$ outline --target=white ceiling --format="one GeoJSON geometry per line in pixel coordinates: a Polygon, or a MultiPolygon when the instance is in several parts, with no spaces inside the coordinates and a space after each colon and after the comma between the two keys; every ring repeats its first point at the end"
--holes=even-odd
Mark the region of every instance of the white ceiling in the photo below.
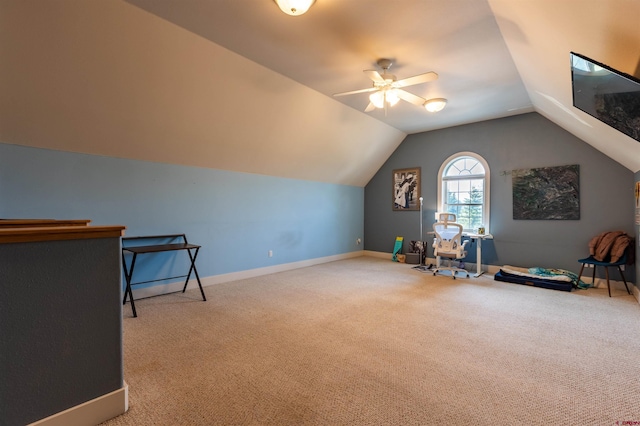
{"type": "MultiPolygon", "coordinates": [[[[437,81],[410,87],[408,91],[425,98],[444,97],[450,101],[444,111],[434,114],[402,101],[385,115],[384,110],[375,110],[368,115],[408,134],[523,113],[535,110],[605,153],[634,172],[640,170],[640,143],[598,122],[572,106],[569,51],[578,52],[632,75],[638,73],[640,48],[640,1],[633,0],[317,0],[307,14],[296,18],[283,14],[272,0],[129,0],[129,2],[325,95],[370,87],[371,83],[362,71],[375,68],[377,58],[390,58],[395,60],[391,70],[399,79],[430,71],[440,74],[437,81]]],[[[334,99],[362,112],[368,104],[367,93],[334,99]]]]}
{"type": "MultiPolygon", "coordinates": [[[[140,7],[328,96],[341,92],[371,87],[371,80],[361,71],[376,68],[377,58],[391,58],[394,62],[390,70],[399,79],[431,71],[440,75],[437,81],[409,87],[407,91],[425,98],[443,97],[449,100],[447,109],[438,114],[431,114],[412,104],[401,102],[386,114],[380,109],[373,111],[370,115],[406,133],[413,133],[531,111],[531,103],[502,37],[491,9],[485,0],[399,0],[317,0],[307,14],[296,17],[283,14],[272,0],[187,0],[129,0],[140,7]]],[[[369,102],[367,93],[334,98],[359,111],[364,111],[369,102]]]]}
{"type": "Polygon", "coordinates": [[[575,51],[627,73],[640,76],[640,0],[318,0],[306,15],[294,18],[281,12],[272,0],[0,0],[0,142],[85,153],[358,186],[366,184],[408,134],[528,112],[535,110],[636,173],[640,168],[640,143],[572,107],[569,51],[575,51]],[[434,70],[439,80],[406,88],[423,98],[444,97],[450,101],[444,110],[434,114],[402,101],[388,111],[362,112],[369,102],[366,94],[334,98],[331,94],[369,87],[370,81],[362,71],[373,68],[380,57],[394,59],[392,71],[399,79],[434,70]]]}

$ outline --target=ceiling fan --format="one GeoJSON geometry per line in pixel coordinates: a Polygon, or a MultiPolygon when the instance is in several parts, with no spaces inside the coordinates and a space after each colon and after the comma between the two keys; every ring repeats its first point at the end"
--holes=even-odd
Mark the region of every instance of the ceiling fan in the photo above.
{"type": "Polygon", "coordinates": [[[444,108],[447,99],[437,98],[428,100],[403,90],[404,87],[433,81],[437,79],[438,75],[434,72],[429,72],[399,80],[397,80],[395,75],[388,73],[389,69],[393,63],[390,59],[381,58],[377,61],[377,65],[382,69],[382,74],[375,70],[366,70],[362,71],[373,81],[373,86],[369,88],[339,93],[332,96],[342,96],[355,94],[372,92],[369,98],[370,102],[364,112],[369,112],[377,108],[384,108],[386,113],[388,107],[393,106],[401,99],[418,106],[425,107],[428,111],[435,112],[439,111],[444,108]]]}

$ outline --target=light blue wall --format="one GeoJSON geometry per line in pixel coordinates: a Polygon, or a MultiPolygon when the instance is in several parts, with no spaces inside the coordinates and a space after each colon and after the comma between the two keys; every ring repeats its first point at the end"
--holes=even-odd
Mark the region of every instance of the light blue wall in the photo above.
{"type": "MultiPolygon", "coordinates": [[[[633,223],[633,195],[634,173],[561,128],[537,113],[521,115],[411,135],[407,137],[367,185],[365,189],[365,250],[391,252],[395,236],[404,236],[406,241],[419,239],[419,213],[415,211],[392,211],[391,178],[393,169],[421,167],[424,208],[423,220],[426,227],[431,228],[437,203],[438,169],[448,157],[458,152],[469,151],[479,154],[488,162],[491,173],[490,199],[491,203],[490,231],[496,238],[492,241],[485,241],[482,246],[483,263],[494,265],[537,266],[566,269],[578,272],[580,264],[576,260],[587,256],[589,239],[604,231],[621,230],[631,235],[635,233],[633,223]],[[572,165],[580,165],[580,220],[513,220],[511,171],[517,169],[572,165]]],[[[475,246],[469,246],[468,262],[475,262],[475,246]]],[[[633,281],[635,274],[629,271],[628,277],[633,281]]]]}
{"type": "MultiPolygon", "coordinates": [[[[186,233],[190,243],[202,245],[197,264],[201,278],[216,275],[352,252],[363,249],[355,240],[363,237],[364,188],[200,168],[138,161],[56,151],[0,143],[0,218],[19,218],[91,219],[93,225],[123,225],[127,227],[126,236],[186,233]],[[273,257],[268,257],[268,250],[273,250],[273,257]]],[[[183,261],[173,256],[168,262],[147,260],[154,267],[139,270],[156,270],[158,277],[178,271],[184,272],[183,261]]]]}

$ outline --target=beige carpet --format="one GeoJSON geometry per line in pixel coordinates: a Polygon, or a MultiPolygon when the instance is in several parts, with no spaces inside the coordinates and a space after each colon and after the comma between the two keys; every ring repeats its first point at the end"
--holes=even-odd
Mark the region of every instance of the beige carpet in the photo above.
{"type": "Polygon", "coordinates": [[[108,425],[580,425],[613,425],[640,420],[640,307],[634,298],[618,288],[609,299],[606,288],[564,292],[497,282],[490,276],[458,280],[414,271],[411,266],[371,257],[361,257],[267,276],[206,287],[207,302],[201,301],[198,290],[137,301],[138,318],[132,318],[129,304],[125,308],[125,379],[129,385],[130,411],[104,424],[108,425]]]}

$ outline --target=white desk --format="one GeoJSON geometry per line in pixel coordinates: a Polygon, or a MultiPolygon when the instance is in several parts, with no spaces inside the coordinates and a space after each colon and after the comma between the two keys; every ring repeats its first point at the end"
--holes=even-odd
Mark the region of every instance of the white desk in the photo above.
{"type": "Polygon", "coordinates": [[[484,272],[482,269],[481,259],[482,251],[482,241],[486,239],[493,239],[493,236],[490,234],[486,234],[468,233],[466,232],[462,234],[472,240],[477,240],[477,256],[476,261],[477,265],[476,274],[474,274],[474,277],[480,277],[484,272]]]}

